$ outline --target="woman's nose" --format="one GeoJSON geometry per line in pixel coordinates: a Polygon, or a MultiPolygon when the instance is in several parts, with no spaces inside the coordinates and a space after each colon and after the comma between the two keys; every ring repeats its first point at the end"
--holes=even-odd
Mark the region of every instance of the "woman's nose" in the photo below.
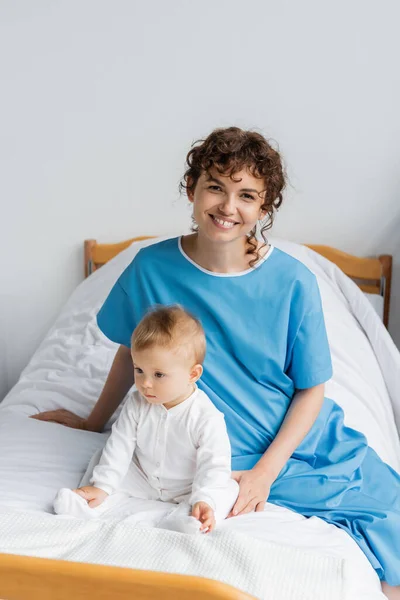
{"type": "Polygon", "coordinates": [[[235,202],[235,198],[232,196],[226,196],[224,200],[221,203],[219,208],[222,213],[226,215],[226,216],[235,214],[236,210],[235,202]]]}

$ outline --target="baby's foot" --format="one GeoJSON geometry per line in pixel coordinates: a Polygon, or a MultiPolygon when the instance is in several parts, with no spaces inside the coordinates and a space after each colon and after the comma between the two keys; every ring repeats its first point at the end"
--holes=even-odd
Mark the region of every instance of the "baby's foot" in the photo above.
{"type": "Polygon", "coordinates": [[[84,519],[92,519],[98,517],[98,512],[94,509],[90,508],[86,500],[81,496],[67,488],[62,488],[57,494],[53,504],[54,512],[59,515],[68,516],[84,519]]]}
{"type": "Polygon", "coordinates": [[[187,534],[196,534],[200,533],[200,528],[201,524],[197,519],[191,516],[184,516],[171,516],[161,520],[156,526],[160,528],[187,534]]]}

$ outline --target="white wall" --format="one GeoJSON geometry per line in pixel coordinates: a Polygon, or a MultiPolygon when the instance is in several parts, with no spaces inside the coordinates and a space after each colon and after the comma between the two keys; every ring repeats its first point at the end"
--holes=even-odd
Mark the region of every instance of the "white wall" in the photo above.
{"type": "Polygon", "coordinates": [[[0,120],[0,173],[0,398],[14,382],[71,291],[82,278],[82,241],[92,236],[102,241],[118,240],[138,234],[174,233],[186,229],[190,215],[184,198],[178,199],[177,186],[191,141],[207,134],[213,127],[233,124],[258,128],[278,141],[287,163],[291,183],[286,202],[276,223],[275,234],[294,240],[330,244],[361,255],[396,252],[391,331],[400,346],[400,124],[399,37],[400,7],[397,0],[276,1],[268,0],[138,1],[128,0],[4,0],[0,4],[0,120]]]}

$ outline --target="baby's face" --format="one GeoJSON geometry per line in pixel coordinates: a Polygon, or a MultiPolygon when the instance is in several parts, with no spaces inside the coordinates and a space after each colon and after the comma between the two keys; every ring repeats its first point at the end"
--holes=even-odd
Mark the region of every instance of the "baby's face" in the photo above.
{"type": "Polygon", "coordinates": [[[197,377],[193,375],[193,364],[182,354],[169,349],[157,347],[153,347],[145,350],[137,351],[132,351],[132,356],[134,367],[135,379],[135,383],[140,394],[151,404],[163,404],[167,409],[178,404],[187,398],[193,390],[193,384],[197,377]]]}

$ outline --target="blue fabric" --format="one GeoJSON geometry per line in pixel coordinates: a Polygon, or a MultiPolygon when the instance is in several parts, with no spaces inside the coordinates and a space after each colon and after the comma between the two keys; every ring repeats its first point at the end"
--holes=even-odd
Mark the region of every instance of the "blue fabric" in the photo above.
{"type": "MultiPolygon", "coordinates": [[[[308,388],[327,381],[333,374],[319,291],[315,276],[300,262],[275,248],[265,261],[245,274],[221,276],[200,269],[181,252],[178,239],[172,239],[142,249],[114,286],[98,315],[98,324],[107,337],[117,343],[129,346],[132,331],[151,305],[179,303],[201,319],[207,338],[207,351],[203,375],[199,385],[224,414],[232,448],[232,469],[251,469],[263,454],[279,430],[295,390],[308,388]]],[[[308,516],[315,515],[346,530],[362,548],[380,577],[392,585],[400,585],[400,476],[377,456],[361,433],[343,425],[343,410],[332,400],[325,397],[323,406],[313,427],[283,469],[271,489],[270,501],[308,516]]]]}

